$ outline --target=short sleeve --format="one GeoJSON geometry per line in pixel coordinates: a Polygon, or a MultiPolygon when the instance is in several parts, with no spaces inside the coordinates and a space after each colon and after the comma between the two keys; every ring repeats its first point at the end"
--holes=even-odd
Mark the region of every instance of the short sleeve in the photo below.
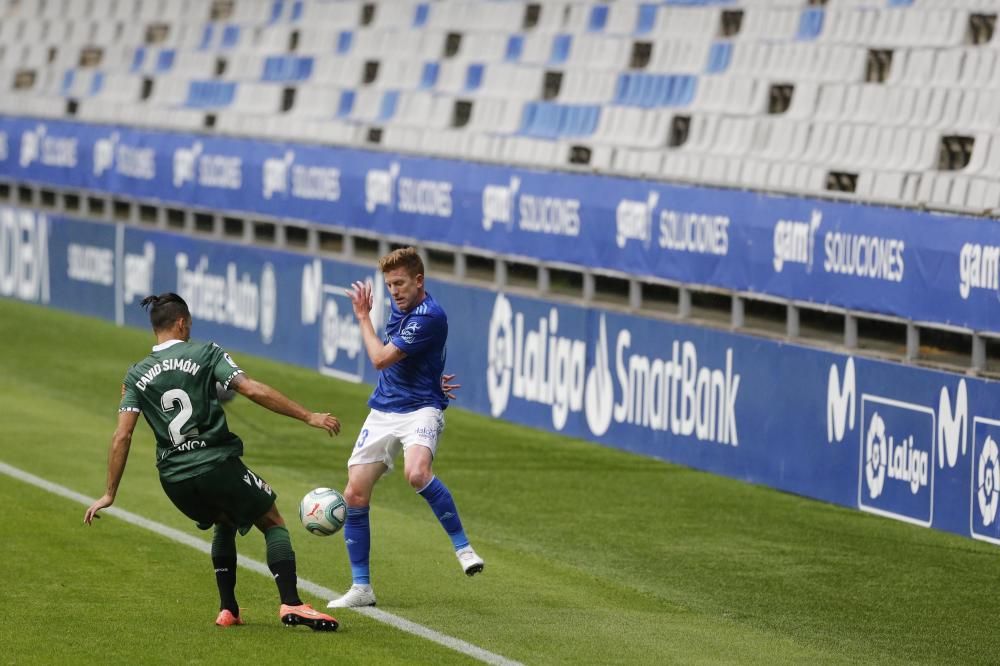
{"type": "Polygon", "coordinates": [[[391,338],[391,342],[399,349],[408,355],[415,355],[426,351],[442,343],[442,339],[447,335],[446,321],[444,317],[429,315],[415,315],[406,320],[401,330],[391,338]]]}
{"type": "Polygon", "coordinates": [[[217,345],[213,344],[213,353],[212,357],[213,367],[213,373],[217,381],[222,384],[224,390],[228,388],[234,377],[244,372],[237,364],[230,355],[217,345]]]}
{"type": "Polygon", "coordinates": [[[126,412],[133,412],[140,413],[141,409],[139,400],[139,396],[134,384],[129,378],[127,374],[122,383],[121,388],[121,399],[119,409],[119,413],[126,412]]]}

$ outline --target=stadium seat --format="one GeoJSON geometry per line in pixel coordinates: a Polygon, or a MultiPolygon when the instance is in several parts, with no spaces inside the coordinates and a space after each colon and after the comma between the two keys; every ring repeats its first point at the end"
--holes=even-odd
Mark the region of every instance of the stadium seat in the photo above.
{"type": "Polygon", "coordinates": [[[756,188],[824,191],[830,163],[857,174],[855,196],[900,202],[916,196],[929,205],[985,207],[999,205],[991,186],[1000,180],[1000,152],[993,137],[1000,120],[1000,36],[980,43],[970,38],[970,15],[989,10],[984,2],[839,0],[810,6],[791,0],[552,2],[473,0],[236,0],[216,6],[195,0],[51,0],[0,4],[0,109],[57,118],[74,104],[80,119],[203,130],[206,111],[218,114],[217,129],[226,133],[359,142],[369,123],[384,128],[382,146],[478,159],[517,159],[536,166],[568,167],[570,139],[591,149],[589,167],[687,180],[703,172],[714,182],[756,188]],[[936,172],[941,136],[975,136],[969,163],[955,173],[936,172]],[[670,141],[675,121],[687,131],[670,141]]]}

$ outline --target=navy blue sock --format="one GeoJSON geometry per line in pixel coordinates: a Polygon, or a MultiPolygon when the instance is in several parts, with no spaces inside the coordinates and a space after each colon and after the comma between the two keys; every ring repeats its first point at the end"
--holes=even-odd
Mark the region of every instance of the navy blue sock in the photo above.
{"type": "Polygon", "coordinates": [[[435,476],[424,488],[418,491],[428,503],[453,543],[456,551],[469,545],[469,541],[464,532],[461,521],[458,515],[457,509],[449,489],[435,476]]]}
{"type": "Polygon", "coordinates": [[[359,508],[348,507],[346,521],[344,527],[344,536],[352,571],[353,584],[370,584],[370,572],[369,559],[371,538],[370,533],[369,507],[359,508]]]}

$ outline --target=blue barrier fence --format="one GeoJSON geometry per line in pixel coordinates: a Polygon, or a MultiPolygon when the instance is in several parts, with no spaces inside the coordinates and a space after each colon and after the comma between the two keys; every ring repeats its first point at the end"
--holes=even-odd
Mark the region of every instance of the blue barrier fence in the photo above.
{"type": "Polygon", "coordinates": [[[1000,331],[1000,226],[996,221],[852,204],[674,185],[614,177],[546,172],[367,151],[182,134],[0,116],[0,179],[84,189],[183,205],[281,217],[549,261],[755,293],[983,331],[1000,331]]]}
{"type": "MultiPolygon", "coordinates": [[[[757,338],[501,293],[429,279],[429,289],[452,315],[447,370],[462,377],[461,406],[488,415],[930,527],[1000,544],[1000,384],[882,361],[850,357],[757,338]]],[[[145,329],[149,323],[137,304],[145,294],[175,289],[187,299],[195,318],[195,335],[227,346],[369,384],[375,380],[343,289],[356,279],[376,278],[374,267],[209,241],[143,229],[46,216],[32,211],[0,207],[0,295],[98,316],[145,329]]],[[[145,349],[123,350],[122,372],[145,349]]],[[[384,317],[387,306],[382,289],[377,289],[376,318],[384,317]]]]}

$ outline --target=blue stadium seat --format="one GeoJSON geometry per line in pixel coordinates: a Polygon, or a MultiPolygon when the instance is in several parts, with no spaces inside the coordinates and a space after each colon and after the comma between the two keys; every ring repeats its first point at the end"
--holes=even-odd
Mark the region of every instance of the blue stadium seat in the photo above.
{"type": "Polygon", "coordinates": [[[232,103],[236,90],[236,82],[211,80],[209,81],[191,81],[189,84],[187,97],[184,103],[184,107],[198,109],[224,108],[232,103]]]}
{"type": "Polygon", "coordinates": [[[597,129],[602,109],[599,105],[567,105],[548,102],[529,102],[523,107],[521,126],[518,133],[528,137],[551,140],[571,136],[578,137],[591,135],[597,129]]]}
{"type": "Polygon", "coordinates": [[[310,57],[299,57],[288,55],[286,56],[270,56],[265,59],[261,80],[271,82],[295,82],[307,80],[312,74],[314,59],[310,57]]]}
{"type": "Polygon", "coordinates": [[[425,62],[423,69],[419,86],[420,89],[433,89],[436,85],[440,69],[440,63],[433,61],[425,62]]]}
{"type": "Polygon", "coordinates": [[[414,13],[414,18],[412,24],[412,28],[420,28],[426,25],[429,15],[429,5],[426,3],[421,3],[416,6],[414,13]]]}
{"type": "Polygon", "coordinates": [[[658,6],[654,4],[643,4],[640,5],[635,28],[635,34],[645,34],[651,32],[655,26],[657,16],[658,6]]]}
{"type": "Polygon", "coordinates": [[[354,90],[344,89],[341,93],[336,114],[337,117],[346,118],[350,116],[353,110],[356,94],[354,90]]]}
{"type": "Polygon", "coordinates": [[[591,32],[600,32],[604,31],[608,19],[609,7],[604,4],[597,4],[592,7],[589,16],[587,29],[591,32]]]}
{"type": "Polygon", "coordinates": [[[283,12],[284,4],[284,0],[274,0],[272,4],[271,14],[270,16],[269,23],[273,24],[279,21],[283,12]]]}
{"type": "Polygon", "coordinates": [[[272,25],[283,21],[292,22],[297,22],[301,17],[303,9],[303,5],[302,0],[296,0],[293,2],[286,2],[286,0],[275,0],[272,4],[270,15],[268,23],[272,25]],[[284,17],[287,12],[287,18],[284,17]]]}
{"type": "Polygon", "coordinates": [[[518,62],[522,56],[524,45],[524,35],[515,34],[510,36],[508,40],[504,58],[505,62],[518,62]]]}
{"type": "Polygon", "coordinates": [[[72,88],[76,74],[76,70],[71,68],[66,70],[64,73],[60,90],[61,94],[65,96],[69,94],[72,88]]]}
{"type": "Polygon", "coordinates": [[[337,38],[336,51],[337,55],[346,55],[351,49],[353,41],[353,31],[345,30],[339,33],[337,38]]]}
{"type": "Polygon", "coordinates": [[[167,73],[173,68],[177,53],[176,49],[162,49],[158,50],[145,47],[137,47],[134,52],[131,64],[129,70],[134,73],[148,71],[146,66],[151,60],[147,59],[147,56],[152,57],[155,51],[154,72],[158,74],[167,73]]]}
{"type": "Polygon", "coordinates": [[[134,50],[132,62],[130,68],[130,72],[136,72],[141,70],[145,59],[146,51],[146,47],[139,47],[134,50]]]}
{"type": "Polygon", "coordinates": [[[386,122],[394,117],[398,105],[399,91],[393,90],[384,92],[380,105],[379,112],[377,118],[378,122],[386,122]]]}
{"type": "Polygon", "coordinates": [[[236,25],[226,25],[223,32],[220,46],[224,49],[229,49],[235,47],[239,41],[240,33],[240,27],[236,25]]]}
{"type": "Polygon", "coordinates": [[[176,49],[163,49],[158,53],[155,69],[156,72],[160,74],[168,72],[172,69],[176,58],[176,49]]]}
{"type": "Polygon", "coordinates": [[[482,81],[484,66],[482,63],[472,63],[468,65],[464,87],[464,90],[470,92],[477,90],[480,86],[482,81]]]}
{"type": "Polygon", "coordinates": [[[664,75],[626,72],[619,75],[613,102],[622,105],[649,108],[664,106],[686,106],[694,99],[697,77],[690,75],[664,75]]]}
{"type": "Polygon", "coordinates": [[[566,34],[556,34],[553,38],[551,54],[549,60],[549,64],[562,64],[566,62],[569,57],[572,41],[572,35],[566,34]]]}
{"type": "Polygon", "coordinates": [[[825,15],[824,9],[816,7],[811,7],[803,10],[801,14],[796,39],[800,41],[809,41],[814,40],[821,34],[825,15]]]}
{"type": "Polygon", "coordinates": [[[713,43],[710,49],[708,59],[705,70],[706,73],[713,74],[722,73],[728,68],[732,58],[732,42],[728,41],[719,41],[713,43]]]}
{"type": "Polygon", "coordinates": [[[211,23],[205,26],[198,49],[202,51],[209,50],[223,49],[224,50],[231,49],[238,45],[241,33],[240,26],[232,24],[223,25],[211,23]]]}

